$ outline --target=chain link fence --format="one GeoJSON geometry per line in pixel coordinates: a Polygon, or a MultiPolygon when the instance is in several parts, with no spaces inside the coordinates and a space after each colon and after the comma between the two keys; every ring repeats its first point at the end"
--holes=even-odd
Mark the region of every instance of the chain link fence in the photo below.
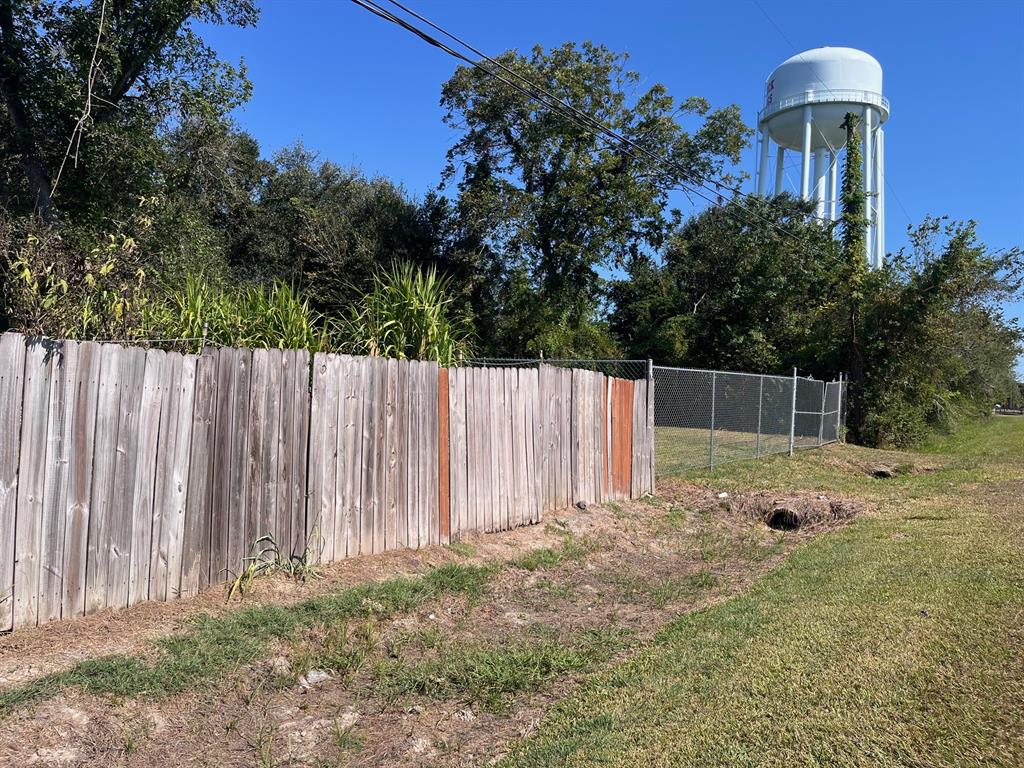
{"type": "Polygon", "coordinates": [[[800,376],[778,376],[657,366],[646,360],[633,360],[476,358],[467,361],[467,365],[528,367],[543,364],[599,371],[607,375],[628,379],[654,378],[655,468],[660,477],[691,469],[717,466],[724,463],[825,445],[840,440],[845,430],[846,381],[827,382],[800,376]]]}
{"type": "Polygon", "coordinates": [[[788,377],[654,366],[656,466],[659,475],[668,475],[689,469],[714,466],[733,461],[825,445],[839,440],[844,431],[845,382],[827,382],[796,376],[788,377]]]}

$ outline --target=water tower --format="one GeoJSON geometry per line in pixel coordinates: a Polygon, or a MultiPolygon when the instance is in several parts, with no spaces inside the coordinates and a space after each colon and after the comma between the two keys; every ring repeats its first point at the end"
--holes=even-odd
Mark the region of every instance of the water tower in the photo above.
{"type": "Polygon", "coordinates": [[[793,56],[777,67],[766,82],[764,106],[758,117],[759,160],[756,173],[757,194],[766,195],[769,172],[770,141],[776,144],[774,194],[785,192],[785,161],[787,149],[801,154],[799,188],[802,198],[815,200],[817,218],[836,220],[840,191],[838,176],[838,157],[847,140],[843,125],[846,113],[858,114],[862,134],[863,172],[868,218],[866,255],[870,268],[880,268],[884,261],[884,125],[889,115],[889,104],[882,94],[882,70],[878,61],[865,52],[846,47],[822,47],[793,56]]]}

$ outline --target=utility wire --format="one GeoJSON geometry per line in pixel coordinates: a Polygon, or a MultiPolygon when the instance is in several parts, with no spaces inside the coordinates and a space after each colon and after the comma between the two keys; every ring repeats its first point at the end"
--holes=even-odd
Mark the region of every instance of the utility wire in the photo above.
{"type": "MultiPolygon", "coordinates": [[[[589,114],[584,112],[534,83],[522,74],[515,71],[489,56],[469,43],[396,0],[386,0],[391,4],[424,23],[488,62],[500,68],[511,76],[525,83],[527,87],[536,92],[535,99],[542,95],[552,100],[562,107],[571,111],[593,128],[602,133],[611,135],[618,141],[626,143],[635,149],[643,152],[662,164],[669,162],[682,177],[693,176],[700,180],[702,186],[713,194],[718,195],[723,188],[742,198],[750,197],[737,186],[733,187],[720,180],[708,179],[683,168],[669,158],[659,157],[638,143],[639,140],[630,139],[613,130],[589,114]]],[[[639,138],[646,138],[654,128],[654,126],[639,138]]],[[[670,117],[674,117],[683,107],[678,107],[670,117]]]]}
{"type": "MultiPolygon", "coordinates": [[[[552,109],[605,142],[607,148],[626,155],[635,160],[639,158],[621,145],[638,149],[663,166],[667,161],[604,125],[594,118],[533,83],[502,63],[488,56],[473,46],[394,0],[389,0],[392,4],[432,27],[511,76],[514,80],[509,79],[439,41],[397,16],[384,9],[371,0],[352,0],[357,4],[388,20],[398,24],[435,46],[482,71],[524,95],[552,109]],[[621,144],[617,145],[608,142],[609,136],[621,144]]],[[[673,163],[675,173],[685,177],[692,174],[673,163]]],[[[687,189],[713,204],[717,202],[695,189],[687,189]]]]}
{"type": "MultiPolygon", "coordinates": [[[[685,180],[695,176],[702,181],[700,185],[715,195],[720,195],[722,189],[733,189],[721,181],[708,181],[668,158],[662,157],[605,125],[592,116],[563,101],[503,64],[487,56],[474,47],[394,0],[388,0],[393,4],[515,78],[511,80],[435,38],[428,33],[382,7],[372,0],[351,0],[357,5],[409,31],[429,44],[482,71],[524,95],[552,109],[605,142],[609,149],[638,161],[636,152],[640,152],[663,168],[667,168],[685,180]],[[618,143],[609,142],[609,137],[618,143]]],[[[711,197],[683,181],[678,181],[682,188],[673,186],[667,188],[694,194],[713,205],[720,205],[720,200],[711,197]]],[[[759,212],[740,206],[742,211],[756,216],[787,237],[796,237],[759,212]]],[[[732,190],[742,196],[743,192],[732,190]]]]}

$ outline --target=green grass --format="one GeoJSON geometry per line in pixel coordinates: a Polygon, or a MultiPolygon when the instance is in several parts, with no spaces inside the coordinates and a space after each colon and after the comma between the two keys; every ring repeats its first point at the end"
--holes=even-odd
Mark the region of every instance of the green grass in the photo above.
{"type": "Polygon", "coordinates": [[[402,659],[382,662],[377,668],[377,688],[389,696],[422,695],[437,699],[460,698],[482,705],[490,711],[503,712],[514,694],[536,690],[554,677],[587,668],[607,659],[621,645],[621,638],[613,631],[585,632],[573,642],[566,642],[544,632],[542,628],[535,628],[525,637],[512,639],[493,645],[458,643],[444,646],[438,655],[410,662],[402,659]]]}
{"type": "Polygon", "coordinates": [[[465,542],[457,541],[448,545],[448,549],[449,549],[462,557],[476,557],[477,551],[475,547],[465,542]]]}
{"type": "MultiPolygon", "coordinates": [[[[580,689],[551,710],[536,735],[517,745],[502,766],[939,766],[1024,764],[1024,560],[1021,501],[1024,492],[1024,420],[995,419],[933,441],[926,447],[943,466],[933,471],[877,481],[855,467],[874,455],[851,446],[738,465],[690,477],[717,487],[811,488],[857,495],[872,500],[878,509],[837,532],[809,541],[744,595],[675,621],[635,657],[589,676],[580,689]],[[849,470],[837,470],[837,462],[850,461],[849,470]]],[[[908,454],[901,460],[915,466],[921,459],[908,454]]]]}
{"type": "Polygon", "coordinates": [[[560,527],[553,525],[548,525],[548,531],[560,536],[562,540],[561,546],[557,548],[547,547],[538,548],[519,558],[511,563],[515,567],[532,572],[556,567],[566,562],[580,561],[589,554],[598,550],[599,546],[598,542],[588,537],[578,537],[560,527]]]}
{"type": "MultiPolygon", "coordinates": [[[[132,697],[165,695],[219,680],[236,669],[264,657],[274,639],[293,639],[301,630],[316,626],[340,627],[355,619],[384,618],[414,610],[428,601],[447,594],[463,594],[472,598],[479,597],[496,570],[492,567],[450,564],[433,569],[420,578],[397,578],[311,598],[291,606],[263,604],[237,610],[216,616],[202,615],[192,620],[187,631],[156,640],[153,660],[133,656],[115,655],[81,661],[68,671],[45,676],[26,684],[0,690],[0,718],[21,706],[53,696],[69,686],[90,693],[132,697]]],[[[331,646],[339,653],[346,652],[344,643],[331,646]]],[[[340,658],[318,660],[341,665],[340,658]]]]}

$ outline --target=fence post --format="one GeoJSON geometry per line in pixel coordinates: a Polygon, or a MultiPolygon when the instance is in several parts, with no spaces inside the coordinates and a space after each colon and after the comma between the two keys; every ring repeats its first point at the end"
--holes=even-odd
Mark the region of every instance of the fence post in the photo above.
{"type": "Polygon", "coordinates": [[[763,396],[763,387],[764,377],[762,374],[759,378],[759,391],[758,412],[757,431],[756,438],[755,457],[760,459],[760,446],[761,438],[762,418],[763,396]]]}
{"type": "Polygon", "coordinates": [[[650,492],[653,496],[655,490],[656,459],[655,452],[654,421],[654,411],[655,407],[654,388],[653,359],[648,358],[646,371],[647,375],[647,420],[646,439],[649,444],[647,447],[650,453],[650,492]]]}
{"type": "Polygon", "coordinates": [[[789,455],[792,456],[794,452],[795,438],[795,424],[797,393],[797,368],[794,366],[793,373],[793,389],[792,396],[791,419],[791,424],[789,448],[789,455]]]}
{"type": "Polygon", "coordinates": [[[827,393],[827,386],[826,382],[822,381],[822,395],[819,422],[819,436],[818,447],[822,447],[823,437],[823,429],[825,410],[825,404],[827,393]]]}
{"type": "Polygon", "coordinates": [[[841,442],[842,413],[843,393],[843,373],[839,372],[839,379],[836,414],[836,443],[841,442]]]}
{"type": "Polygon", "coordinates": [[[709,467],[714,468],[714,440],[715,418],[716,382],[716,372],[713,370],[712,375],[711,402],[710,423],[709,448],[709,467]]]}

